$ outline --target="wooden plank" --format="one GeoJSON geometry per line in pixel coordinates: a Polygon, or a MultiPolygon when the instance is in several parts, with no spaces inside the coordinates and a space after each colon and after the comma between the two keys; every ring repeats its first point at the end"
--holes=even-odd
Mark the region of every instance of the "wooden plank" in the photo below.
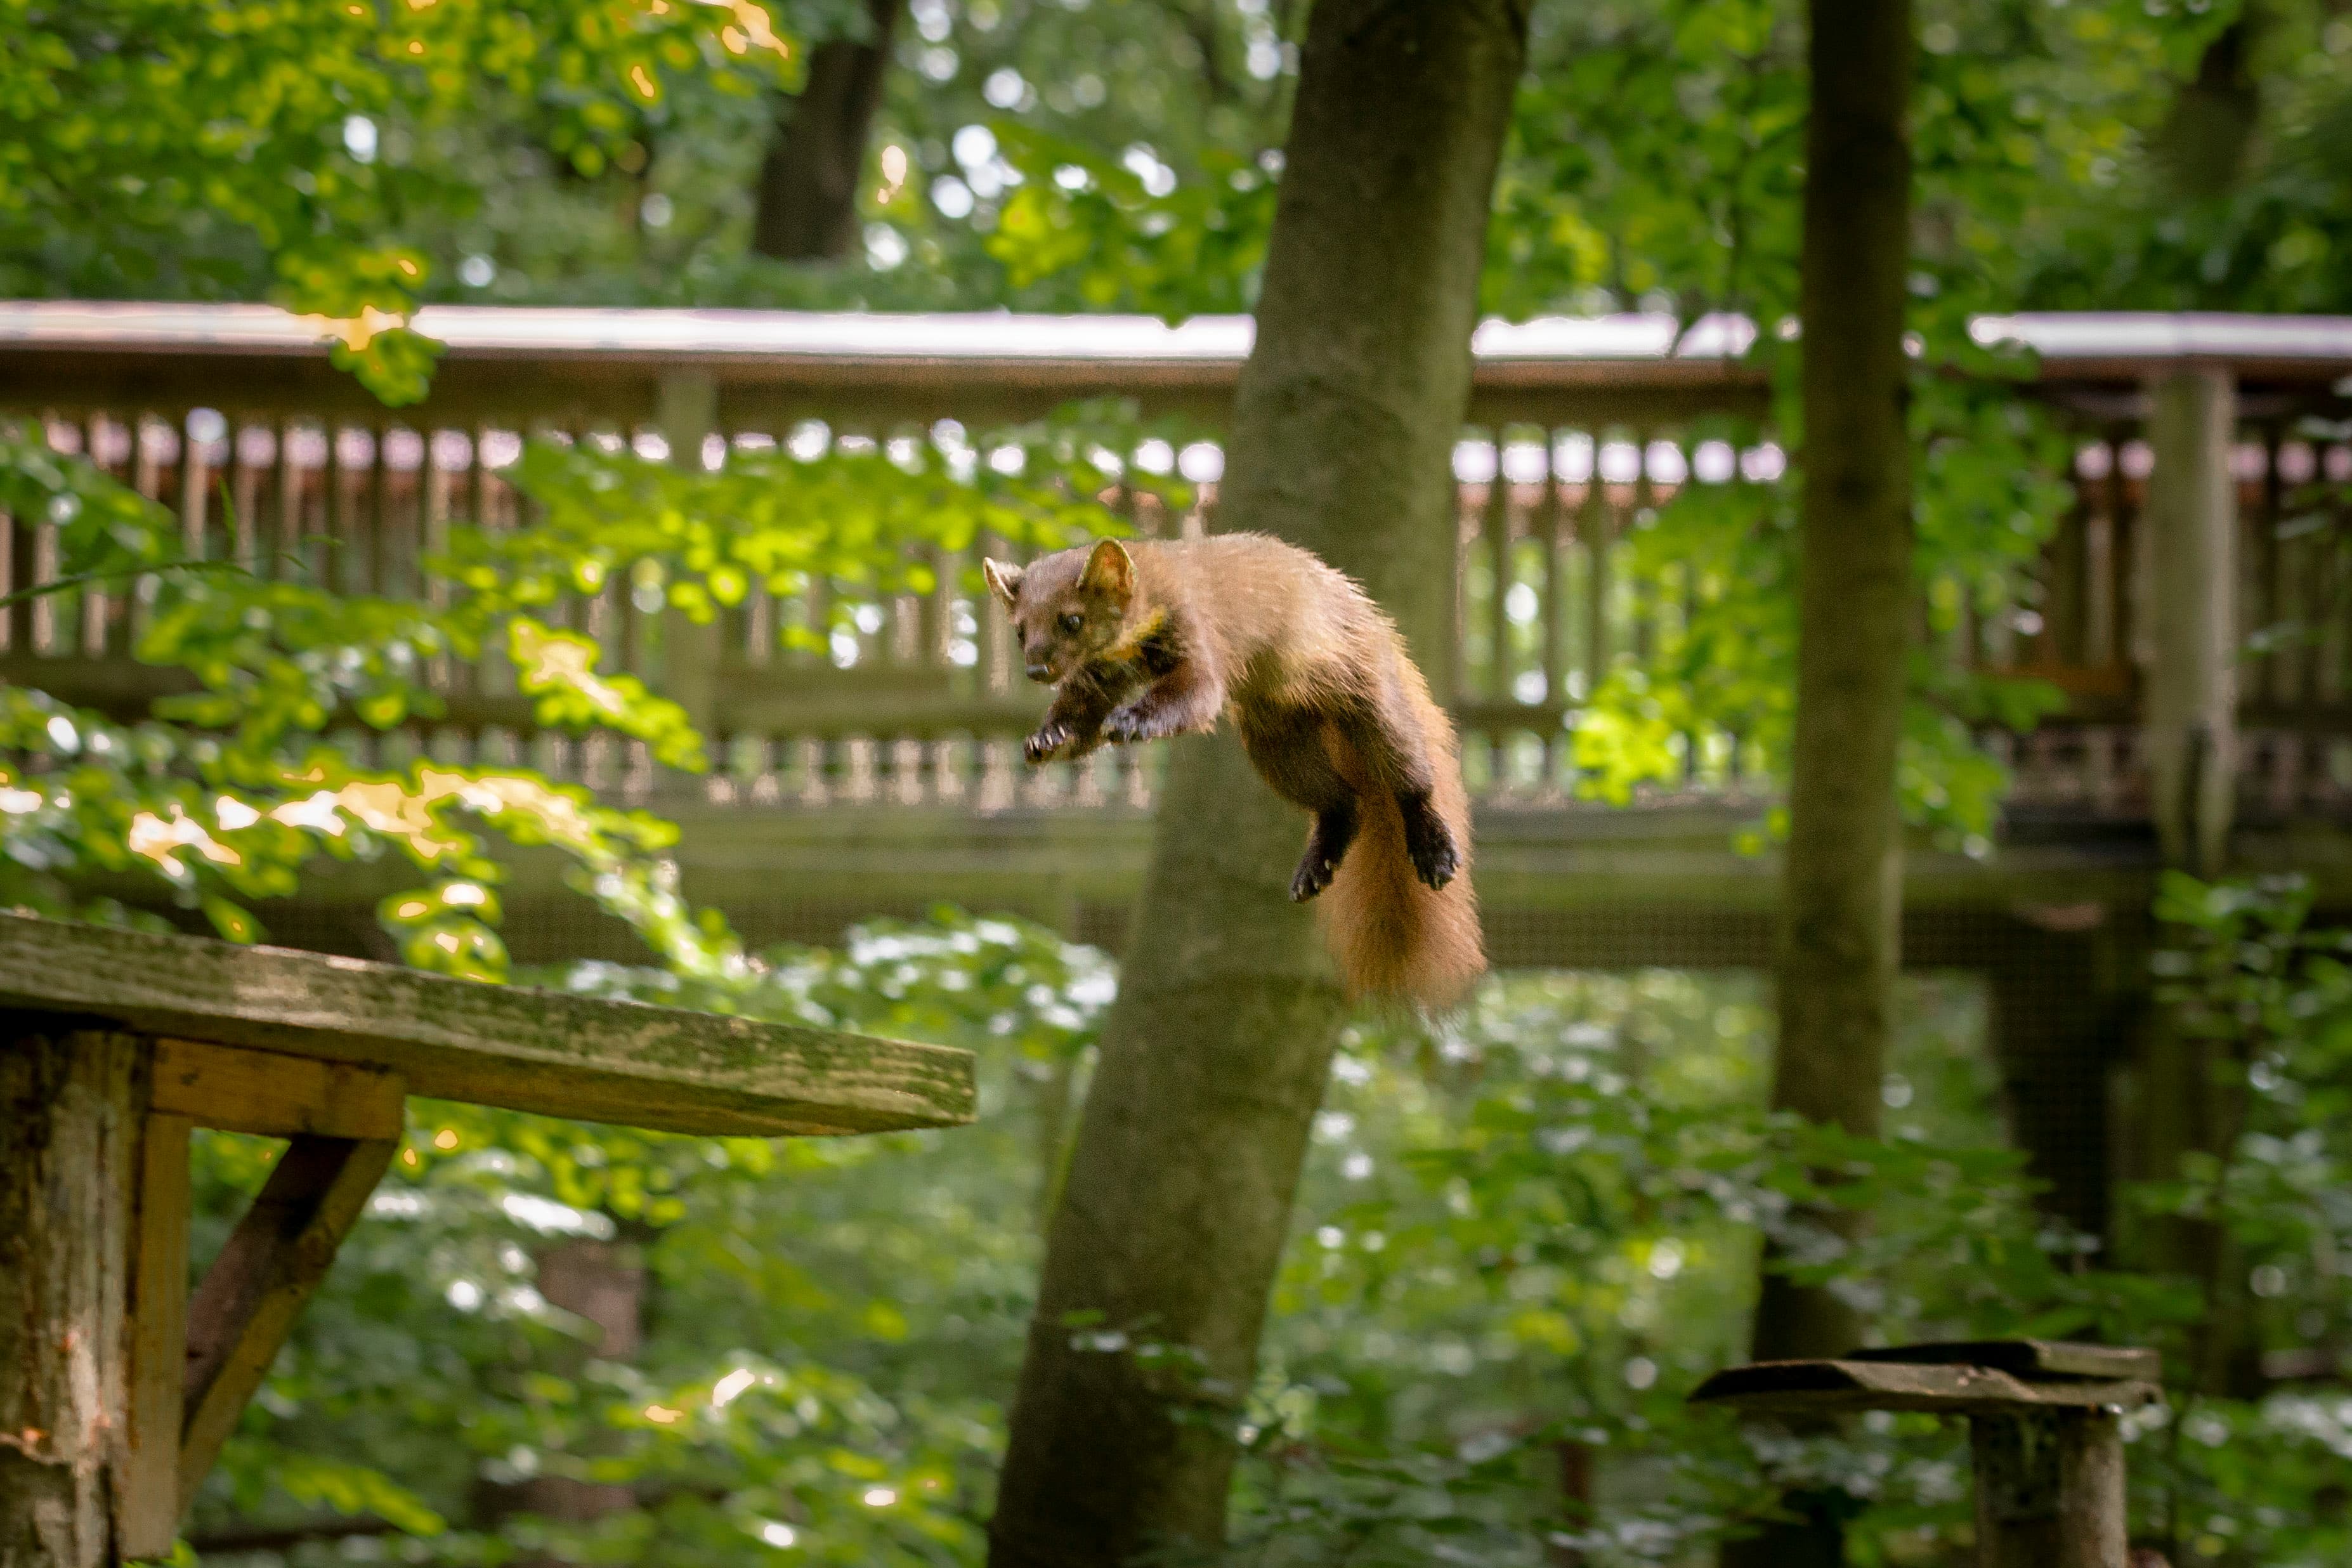
{"type": "Polygon", "coordinates": [[[1876,1409],[1970,1415],[2060,1408],[2137,1407],[2161,1397],[2156,1384],[2135,1381],[2027,1383],[2007,1373],[1977,1366],[1887,1363],[1849,1360],[1762,1363],[1717,1373],[1689,1396],[1694,1403],[1719,1404],[1755,1413],[1813,1414],[1876,1409]]]}
{"type": "Polygon", "coordinates": [[[184,1392],[186,1413],[178,1449],[179,1496],[193,1497],[310,1295],[314,1293],[398,1146],[397,1140],[353,1140],[305,1135],[293,1139],[252,1205],[211,1266],[189,1306],[184,1392]]]}
{"type": "Polygon", "coordinates": [[[142,1140],[131,1275],[125,1484],[117,1496],[117,1524],[123,1556],[133,1559],[167,1556],[173,1549],[182,1501],[178,1475],[186,1356],[187,1274],[191,1205],[189,1149],[192,1121],[184,1115],[152,1113],[146,1117],[142,1140]]]}
{"type": "Polygon", "coordinates": [[[392,1068],[404,1074],[410,1092],[551,1115],[692,1132],[763,1135],[872,1131],[963,1123],[974,1115],[973,1064],[968,1052],[740,1018],[467,982],[362,961],[0,914],[0,1005],[120,1020],[137,1032],[392,1068]]]}
{"type": "Polygon", "coordinates": [[[2161,1353],[2154,1348],[2033,1340],[1941,1342],[1855,1351],[1846,1360],[1927,1364],[1960,1364],[1992,1368],[2029,1381],[2074,1378],[2156,1381],[2161,1377],[2161,1353]]]}
{"type": "Polygon", "coordinates": [[[290,1137],[302,1133],[352,1139],[398,1139],[403,1133],[405,1085],[398,1073],[366,1066],[222,1046],[201,1041],[166,1038],[156,1041],[154,1109],[187,1118],[199,1126],[273,1137],[290,1137]]]}

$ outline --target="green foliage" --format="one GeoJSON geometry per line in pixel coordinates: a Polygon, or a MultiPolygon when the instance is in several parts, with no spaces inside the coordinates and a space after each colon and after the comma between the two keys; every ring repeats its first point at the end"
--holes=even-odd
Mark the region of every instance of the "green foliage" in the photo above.
{"type": "MultiPolygon", "coordinates": [[[[1913,392],[1916,590],[1927,606],[1928,645],[1915,648],[1897,778],[1906,819],[1972,853],[1988,852],[2007,775],[1977,739],[1984,728],[2026,731],[2063,702],[2049,683],[1972,667],[1954,656],[1963,620],[2014,616],[2018,586],[2071,500],[2069,444],[2047,417],[2015,397],[2007,363],[1967,345],[1953,356],[1970,376],[1921,375],[1913,392]]],[[[1638,594],[1682,611],[1662,624],[1646,659],[1619,661],[1580,714],[1571,752],[1586,792],[1622,805],[1643,783],[1679,781],[1685,767],[1682,736],[1712,728],[1735,736],[1748,772],[1783,777],[1792,733],[1797,632],[1795,585],[1801,458],[1770,482],[1686,483],[1665,506],[1636,515],[1626,568],[1638,594]]],[[[1799,428],[1791,354],[1775,354],[1779,431],[1799,428]]],[[[1728,419],[1704,425],[1698,434],[1751,449],[1766,432],[1728,419]]]]}
{"type": "MultiPolygon", "coordinates": [[[[451,766],[425,756],[370,763],[354,739],[446,712],[435,667],[499,650],[541,727],[576,733],[599,730],[642,743],[658,764],[698,772],[708,761],[684,710],[633,676],[610,671],[593,640],[551,624],[553,612],[624,570],[698,621],[740,601],[752,581],[791,598],[822,577],[918,592],[934,584],[939,561],[986,534],[1045,548],[1120,526],[1103,502],[1109,450],[1129,450],[1140,429],[1116,406],[1097,406],[968,443],[963,432],[812,460],[755,453],[714,473],[672,468],[588,447],[530,446],[512,477],[543,521],[507,531],[457,525],[446,557],[420,563],[454,591],[404,600],[333,593],[296,562],[294,576],[186,568],[174,517],[88,465],[11,433],[0,447],[0,503],[56,526],[62,579],[138,582],[138,660],[186,672],[195,689],[159,700],[152,720],[125,725],[23,686],[1,693],[0,900],[14,907],[114,920],[163,900],[203,912],[218,933],[243,942],[263,935],[251,902],[290,894],[314,860],[403,856],[431,881],[383,901],[383,921],[410,962],[484,980],[502,975],[506,952],[495,932],[500,846],[552,846],[571,861],[573,885],[637,928],[665,962],[700,973],[740,962],[732,936],[679,898],[666,851],[676,829],[644,812],[618,810],[525,767],[451,766]]],[[[1182,484],[1137,473],[1127,483],[1181,503],[1182,484]]],[[[52,600],[62,637],[77,637],[79,602],[52,600]]],[[[821,647],[825,626],[784,626],[780,637],[821,647]]]]}
{"type": "Polygon", "coordinates": [[[2352,1211],[2352,932],[2314,926],[2312,888],[2300,877],[2209,885],[2175,873],[2164,884],[2157,910],[2178,941],[2158,962],[2158,994],[2172,1030],[2202,1047],[2215,1135],[2206,1151],[2189,1155],[2177,1178],[2146,1184],[2133,1194],[2145,1226],[2187,1226],[2191,1271],[2170,1281],[2183,1302],[2163,1342],[2181,1387],[2154,1463],[2135,1477],[2176,1557],[2309,1565],[2341,1561],[2352,1546],[2352,1524],[2342,1506],[2343,1463],[2352,1456],[2352,1412],[2337,1391],[2352,1315],[2352,1272],[2345,1263],[2352,1211]],[[2260,1367],[2282,1356],[2290,1365],[2266,1393],[2260,1367]]]}
{"type": "MultiPolygon", "coordinates": [[[[591,446],[532,445],[515,471],[515,480],[543,507],[528,530],[458,531],[440,569],[486,607],[519,611],[598,591],[614,574],[626,569],[698,623],[740,603],[754,583],[787,598],[820,579],[885,592],[926,593],[936,587],[939,558],[992,536],[1017,547],[1049,549],[1113,526],[1100,500],[1144,427],[1115,405],[1078,405],[1050,422],[982,435],[974,447],[961,427],[942,426],[931,440],[895,439],[878,451],[830,450],[807,459],[782,451],[737,453],[717,472],[680,468],[591,446]]],[[[1131,489],[1184,504],[1190,487],[1139,471],[1126,477],[1131,489]]],[[[823,627],[792,627],[785,633],[800,646],[821,648],[823,627]]]]}
{"type": "MultiPolygon", "coordinates": [[[[2100,1271],[2083,1240],[2035,1215],[2018,1158],[1998,1141],[1980,993],[1952,978],[1907,982],[1883,1142],[1855,1140],[1763,1111],[1771,1011],[1759,979],[1654,973],[1498,978],[1444,1031],[1365,1021],[1348,1031],[1313,1141],[1257,1384],[1234,1434],[1244,1452],[1233,1563],[1536,1563],[1571,1543],[1600,1565],[1686,1563],[1793,1485],[1836,1486],[1866,1504],[1851,1541],[1855,1563],[1894,1568],[1965,1551],[1969,1512],[1964,1436],[1920,1416],[1871,1417],[1843,1436],[1795,1439],[1691,1409],[1682,1398],[1709,1370],[1741,1359],[1760,1239],[1776,1238],[1795,1270],[1853,1299],[1877,1341],[2029,1335],[2159,1344],[2175,1378],[2174,1405],[2128,1423],[2136,1531],[2179,1542],[2173,1559],[2299,1566],[2340,1561],[2347,1522],[2327,1502],[2347,1446],[2339,1399],[2315,1387],[2231,1400],[2193,1391],[2211,1282],[2100,1271]],[[1868,1208],[1876,1223],[1851,1244],[1803,1218],[1830,1205],[1868,1208]],[[1596,1478],[1588,1508],[1563,1498],[1563,1466],[1596,1478]]],[[[405,1153],[201,1500],[194,1534],[375,1515],[404,1529],[404,1561],[465,1563],[550,1548],[583,1561],[768,1562],[781,1540],[815,1562],[975,1563],[1032,1287],[1039,1198],[1056,1181],[1071,1087],[1115,988],[1105,960],[1020,922],[941,915],[862,927],[839,952],[779,949],[701,974],[587,963],[544,977],[574,990],[961,1045],[980,1053],[981,1122],[951,1132],[782,1143],[641,1133],[419,1101],[405,1153]],[[544,1259],[588,1241],[647,1271],[645,1345],[626,1360],[595,1355],[596,1330],[549,1306],[535,1286],[544,1259]],[[585,1524],[518,1512],[530,1477],[570,1475],[630,1486],[638,1504],[585,1524]]],[[[2176,884],[2162,912],[2185,932],[2165,984],[2187,1026],[2250,1040],[2216,1087],[2250,1103],[2235,1154],[2133,1197],[2152,1214],[2225,1216],[2263,1348],[2339,1347],[2347,1327],[2345,1020],[2352,1016],[2345,938],[2308,928],[2304,890],[2176,884]]],[[[200,1255],[266,1172],[258,1141],[210,1134],[200,1145],[200,1255]]],[[[1078,1325],[1104,1353],[1155,1352],[1181,1377],[1186,1352],[1099,1322],[1078,1325]]]]}
{"type": "MultiPolygon", "coordinates": [[[[839,952],[776,952],[722,976],[590,965],[542,977],[574,990],[961,1045],[982,1052],[982,1120],[973,1129],[856,1140],[694,1139],[414,1101],[405,1150],[200,1500],[190,1532],[198,1542],[232,1521],[332,1524],[333,1515],[371,1513],[408,1530],[403,1561],[475,1563],[551,1549],[572,1560],[770,1563],[788,1546],[801,1561],[854,1564],[977,1562],[1003,1397],[1017,1363],[1035,1253],[1034,1215],[1054,1141],[1031,1130],[1042,1083],[1088,1039],[1114,985],[1100,956],[1014,922],[945,916],[931,924],[868,926],[839,952]],[[599,1358],[595,1328],[550,1305],[534,1285],[540,1258],[581,1243],[608,1243],[649,1279],[646,1344],[626,1362],[599,1358]],[[589,1525],[532,1515],[524,1482],[561,1475],[634,1487],[644,1506],[589,1525]]],[[[256,1140],[205,1133],[198,1139],[200,1255],[264,1173],[268,1148],[256,1140]]]]}
{"type": "Polygon", "coordinates": [[[1075,310],[1130,310],[1160,315],[1172,321],[1202,312],[1243,312],[1252,308],[1274,216],[1276,157],[1255,162],[1216,150],[1203,154],[1202,181],[1176,184],[1156,194],[1135,170],[1075,142],[1013,122],[999,122],[993,129],[1003,154],[1022,181],[1006,199],[986,248],[1005,266],[1008,283],[1035,295],[1049,279],[1056,287],[1038,302],[1075,310]]]}
{"type": "Polygon", "coordinates": [[[703,79],[741,94],[796,80],[798,49],[754,4],[640,5],[625,0],[551,0],[521,5],[456,1],[182,5],[130,0],[62,9],[14,0],[0,14],[0,292],[95,295],[269,292],[342,341],[336,358],[391,404],[421,396],[434,349],[404,324],[425,289],[431,260],[412,237],[423,214],[471,209],[483,195],[478,163],[408,157],[412,140],[497,104],[528,121],[546,144],[585,175],[598,174],[673,79],[703,79]]]}
{"type": "Polygon", "coordinates": [[[2115,106],[2116,120],[2098,135],[2067,137],[2044,153],[2063,169],[2067,201],[2051,199],[2033,211],[2025,299],[2043,309],[2191,309],[2328,313],[2352,308],[2342,268],[2330,264],[2352,234],[2352,184],[2340,152],[2352,130],[2352,25],[2336,6],[2302,0],[2277,0],[2259,5],[2214,5],[2189,38],[2168,27],[2154,47],[2143,30],[2095,8],[2072,20],[2083,46],[2068,58],[2069,79],[2052,89],[2097,96],[2115,106]],[[2241,22],[2239,32],[2215,50],[2221,23],[2241,22]]]}

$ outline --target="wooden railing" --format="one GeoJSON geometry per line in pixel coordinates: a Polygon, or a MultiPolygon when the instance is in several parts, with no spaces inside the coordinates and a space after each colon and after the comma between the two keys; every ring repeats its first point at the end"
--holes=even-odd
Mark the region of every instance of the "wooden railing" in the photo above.
{"type": "MultiPolygon", "coordinates": [[[[709,464],[778,443],[801,455],[945,442],[1078,398],[1116,395],[1216,427],[1247,342],[1247,321],[819,317],[771,313],[436,310],[418,323],[450,344],[428,403],[387,413],[330,368],[310,328],[260,307],[0,306],[0,406],[174,510],[189,552],[393,596],[435,592],[415,566],[457,519],[527,528],[530,509],[507,480],[526,433],[709,464]]],[[[2352,629],[2340,512],[2294,500],[2318,480],[2352,481],[2352,321],[2046,316],[1984,325],[2043,348],[2042,376],[2021,393],[2054,403],[2076,428],[2075,506],[2035,570],[2011,583],[1967,584],[1969,607],[1935,651],[1959,665],[2038,675],[2067,692],[2068,711],[2025,737],[1996,737],[2017,768],[2016,806],[2127,818],[2147,810],[2138,724],[2154,617],[2146,511],[2155,459],[2143,435],[2144,384],[2186,363],[2229,365],[2238,403],[2239,627],[2258,637],[2239,668],[2242,810],[2287,815],[2352,811],[2352,629]]],[[[1474,788],[1490,806],[1566,805],[1580,784],[1569,742],[1580,706],[1611,670],[1639,665],[1681,623],[1693,585],[1678,573],[1638,581],[1626,564],[1630,538],[1681,488],[1776,472],[1779,449],[1695,438],[1701,416],[1765,412],[1759,376],[1737,362],[1744,324],[1622,319],[1482,328],[1471,426],[1458,450],[1457,637],[1435,683],[1454,696],[1474,788]]],[[[1149,751],[1031,773],[1016,754],[1043,702],[1014,671],[1002,625],[948,563],[937,594],[860,602],[841,584],[786,603],[755,595],[722,622],[717,649],[682,634],[646,570],[620,571],[560,614],[604,640],[613,663],[685,700],[718,743],[718,766],[691,785],[659,773],[630,744],[539,732],[499,663],[436,670],[449,712],[431,727],[341,737],[368,757],[520,762],[626,796],[691,787],[717,804],[934,803],[986,812],[1027,805],[1148,806],[1158,761],[1149,751]],[[783,647],[780,629],[833,625],[829,657],[783,647]]],[[[0,612],[0,676],[127,716],[174,685],[175,674],[133,662],[138,596],[89,588],[0,612]]],[[[1206,438],[1179,452],[1154,442],[1118,456],[1136,469],[1179,468],[1200,481],[1200,505],[1173,516],[1107,475],[1103,493],[1149,535],[1199,531],[1214,504],[1217,446],[1206,438]]],[[[1759,760],[1742,736],[1701,731],[1676,739],[1679,776],[1652,799],[1754,794],[1759,760]]],[[[56,572],[54,530],[36,517],[5,529],[5,592],[56,572]]]]}

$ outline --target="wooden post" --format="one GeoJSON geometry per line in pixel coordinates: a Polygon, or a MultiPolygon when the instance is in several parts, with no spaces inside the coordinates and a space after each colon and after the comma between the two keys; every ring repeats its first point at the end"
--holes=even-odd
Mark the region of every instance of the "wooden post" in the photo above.
{"type": "MultiPolygon", "coordinates": [[[[709,623],[698,625],[674,607],[664,614],[661,692],[682,706],[717,762],[719,741],[714,731],[726,613],[722,610],[709,623]]],[[[718,428],[718,388],[715,377],[708,371],[679,371],[664,374],[658,384],[657,416],[672,465],[690,472],[700,472],[705,438],[718,428]]],[[[673,786],[684,787],[687,775],[672,775],[673,786]]]]}
{"type": "Polygon", "coordinates": [[[118,1033],[43,1032],[41,1025],[18,1013],[0,1023],[0,1568],[110,1568],[121,1557],[113,1503],[125,1490],[126,1329],[142,1115],[146,1089],[136,1040],[118,1033]]]}
{"type": "Polygon", "coordinates": [[[2113,1414],[2096,1410],[1980,1415],[1970,1420],[1979,1568],[2126,1568],[2127,1543],[2124,1456],[2118,1421],[2113,1414]]]}
{"type": "Polygon", "coordinates": [[[1857,1410],[1906,1410],[1964,1416],[1970,1422],[1979,1568],[2126,1568],[2126,1489],[2119,1414],[2160,1399],[2157,1353],[2143,1349],[2032,1341],[1933,1343],[1854,1352],[1849,1359],[1760,1363],[1716,1373],[1693,1393],[1692,1400],[1800,1423],[1857,1410]]]}
{"type": "Polygon", "coordinates": [[[178,1472],[184,1416],[191,1195],[190,1163],[191,1118],[155,1111],[144,1119],[136,1205],[136,1228],[131,1276],[126,1482],[121,1500],[121,1555],[133,1559],[166,1556],[173,1551],[184,1500],[178,1472]]]}
{"type": "Polygon", "coordinates": [[[2207,877],[2223,863],[2234,800],[2238,567],[2236,486],[2231,465],[2236,415],[2235,379],[2225,367],[2202,367],[2179,372],[2150,384],[2149,437],[2156,459],[2148,493],[2151,652],[2144,714],[2149,759],[2155,819],[2168,861],[2207,877]]]}

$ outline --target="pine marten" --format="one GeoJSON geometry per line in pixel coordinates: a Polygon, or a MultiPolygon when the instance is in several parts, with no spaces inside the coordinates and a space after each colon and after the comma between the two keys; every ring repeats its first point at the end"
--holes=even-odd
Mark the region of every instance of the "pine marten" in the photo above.
{"type": "Polygon", "coordinates": [[[1024,567],[984,561],[982,575],[1018,630],[1027,676],[1056,689],[1046,716],[1024,748],[1031,764],[1082,757],[1098,747],[1211,731],[1229,707],[1255,767],[1276,794],[1314,815],[1290,896],[1302,902],[1329,890],[1319,908],[1327,937],[1349,993],[1443,1008],[1460,1001],[1485,968],[1482,938],[1469,877],[1470,826],[1453,729],[1390,619],[1356,584],[1307,552],[1265,535],[1235,533],[1182,542],[1099,542],[1047,555],[1024,567]]]}

